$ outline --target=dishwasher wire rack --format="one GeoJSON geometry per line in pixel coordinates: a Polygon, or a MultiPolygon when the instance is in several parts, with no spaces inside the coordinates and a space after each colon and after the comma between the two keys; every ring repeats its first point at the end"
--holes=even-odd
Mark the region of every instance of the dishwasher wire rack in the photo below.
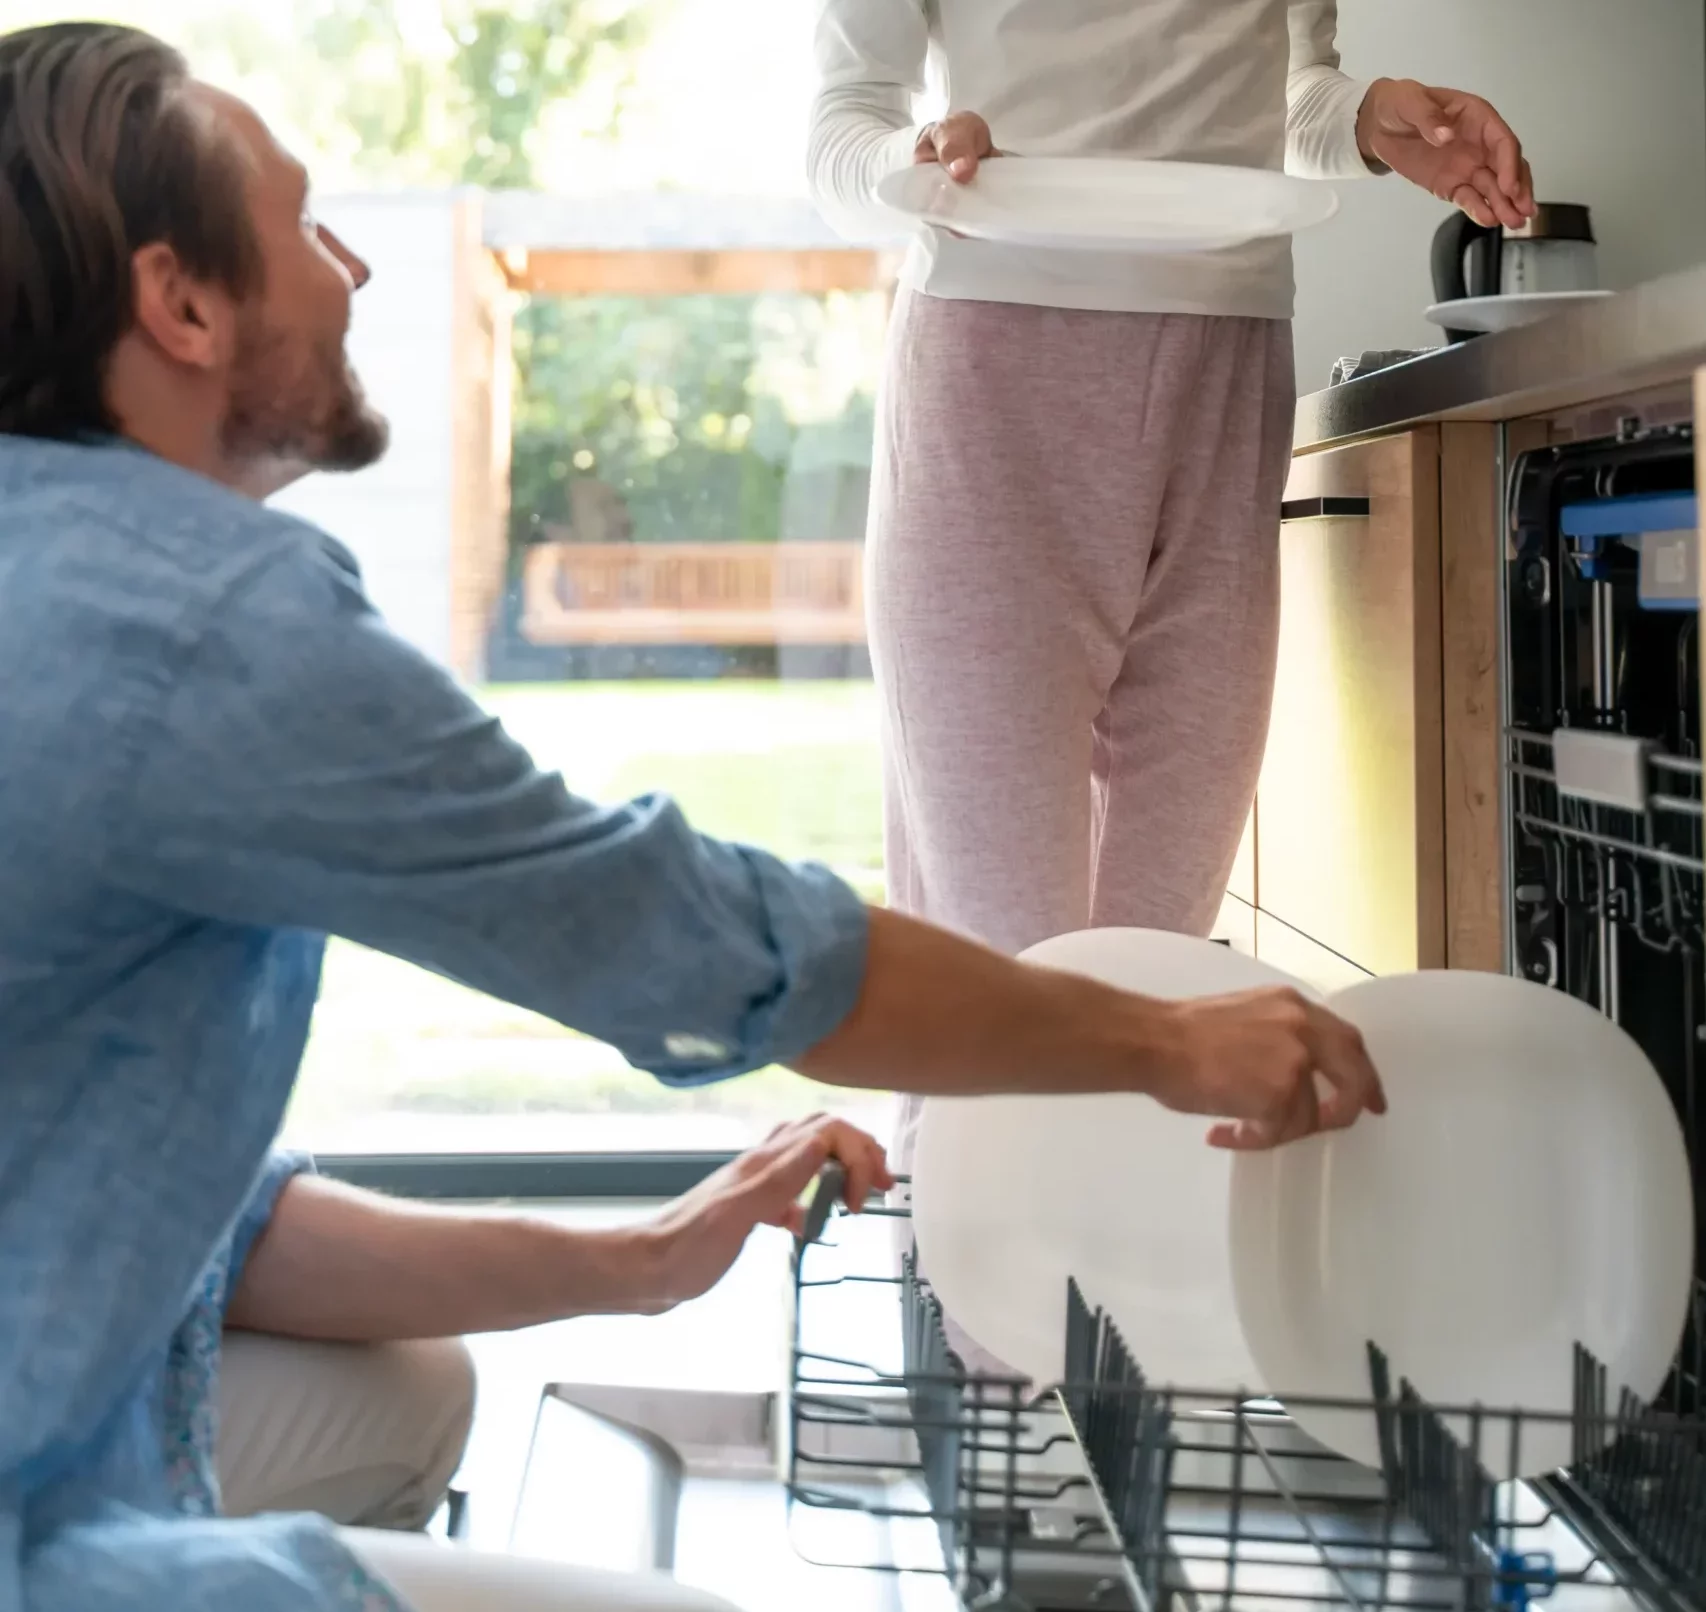
{"type": "Polygon", "coordinates": [[[1543,902],[1613,925],[1649,952],[1700,954],[1706,930],[1706,853],[1703,847],[1703,766],[1701,760],[1650,750],[1644,758],[1648,785],[1639,809],[1624,809],[1570,796],[1559,788],[1553,764],[1554,735],[1512,728],[1506,734],[1512,820],[1520,839],[1538,849],[1545,877],[1538,887],[1517,892],[1530,905],[1543,902]]]}
{"type": "MultiPolygon", "coordinates": [[[[1561,990],[1596,1007],[1632,1034],[1662,1077],[1679,1118],[1695,1183],[1706,1182],[1706,1114],[1700,1066],[1706,1035],[1706,767],[1698,757],[1665,752],[1656,742],[1624,734],[1606,716],[1604,725],[1585,731],[1590,743],[1620,747],[1626,758],[1623,797],[1616,805],[1572,791],[1581,783],[1558,764],[1567,744],[1580,743],[1584,730],[1506,729],[1505,783],[1513,858],[1511,967],[1529,980],[1561,990]]],[[[1706,1190],[1696,1190],[1696,1268],[1706,1272],[1706,1190]]],[[[1706,1416],[1696,1388],[1691,1412],[1706,1416]]],[[[1692,1333],[1685,1355],[1698,1350],[1692,1333]]]]}
{"type": "Polygon", "coordinates": [[[1342,1459],[1304,1437],[1274,1399],[1228,1405],[1226,1397],[1149,1384],[1115,1328],[1072,1283],[1067,1297],[1062,1382],[1041,1393],[1020,1380],[968,1371],[951,1345],[940,1302],[897,1244],[864,1261],[852,1255],[839,1214],[795,1259],[795,1324],[785,1470],[791,1517],[856,1512],[880,1526],[885,1557],[835,1565],[945,1574],[970,1612],[1053,1612],[1078,1607],[1160,1612],[1284,1612],[1307,1607],[1525,1612],[1533,1601],[1555,1600],[1555,1612],[1597,1612],[1639,1603],[1663,1612],[1706,1612],[1706,1423],[1700,1407],[1702,1296],[1662,1412],[1627,1397],[1608,1403],[1603,1369],[1578,1350],[1575,1404],[1569,1415],[1428,1406],[1373,1344],[1367,1400],[1316,1402],[1374,1417],[1383,1461],[1378,1473],[1342,1459]],[[883,1293],[898,1306],[903,1336],[897,1363],[851,1359],[810,1346],[816,1307],[850,1291],[883,1293]],[[1519,1452],[1525,1427],[1567,1420],[1578,1456],[1569,1473],[1534,1484],[1494,1483],[1476,1452],[1519,1452]]]}

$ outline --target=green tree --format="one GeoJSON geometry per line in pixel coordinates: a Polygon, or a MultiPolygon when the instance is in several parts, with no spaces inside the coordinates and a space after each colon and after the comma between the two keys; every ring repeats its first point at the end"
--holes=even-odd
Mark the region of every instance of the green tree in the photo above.
{"type": "Polygon", "coordinates": [[[775,399],[755,395],[754,297],[536,299],[525,308],[516,326],[517,366],[525,381],[517,398],[512,478],[515,540],[523,544],[545,527],[572,523],[568,488],[579,475],[600,479],[620,494],[638,540],[767,540],[776,538],[782,486],[787,467],[787,431],[775,399]]]}
{"type": "Polygon", "coordinates": [[[536,299],[524,309],[516,327],[517,360],[525,382],[517,399],[512,472],[513,543],[516,547],[565,527],[573,537],[607,538],[607,532],[577,530],[572,489],[578,476],[599,479],[622,499],[634,539],[641,541],[771,541],[781,537],[849,538],[863,535],[862,484],[872,438],[875,347],[882,314],[873,297],[776,295],[654,298],[536,299]],[[865,361],[827,387],[816,384],[832,366],[826,352],[852,348],[865,361]],[[862,485],[856,508],[842,508],[841,490],[849,472],[862,485]],[[788,383],[792,375],[812,378],[802,397],[788,383]]]}
{"type": "Polygon", "coordinates": [[[549,109],[574,97],[599,70],[617,71],[643,39],[651,0],[513,0],[501,5],[449,0],[428,7],[405,0],[294,0],[281,19],[261,8],[228,7],[202,20],[186,42],[193,56],[218,60],[341,168],[366,181],[389,185],[469,184],[493,188],[529,188],[535,181],[535,143],[549,109]]]}
{"type": "MultiPolygon", "coordinates": [[[[517,318],[512,547],[516,550],[548,529],[573,529],[573,483],[595,478],[622,501],[632,535],[641,540],[768,540],[787,534],[789,477],[799,465],[862,454],[869,443],[870,392],[864,380],[830,402],[788,400],[786,375],[822,369],[813,344],[825,335],[829,301],[818,297],[535,298],[517,318]]],[[[538,140],[553,111],[581,97],[593,83],[623,82],[661,0],[292,0],[279,17],[260,8],[222,7],[189,43],[193,55],[214,58],[337,171],[364,184],[530,188],[535,184],[538,140]]],[[[816,511],[794,508],[793,525],[818,536],[816,511]]],[[[812,483],[795,480],[794,504],[813,501],[812,483]]],[[[620,114],[621,95],[612,99],[611,133],[620,114]]]]}

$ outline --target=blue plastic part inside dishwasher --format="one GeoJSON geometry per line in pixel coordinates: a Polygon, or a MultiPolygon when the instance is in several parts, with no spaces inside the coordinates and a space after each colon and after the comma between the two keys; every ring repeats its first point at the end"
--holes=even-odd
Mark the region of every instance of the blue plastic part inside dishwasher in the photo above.
{"type": "MultiPolygon", "coordinates": [[[[1661,541],[1672,539],[1680,533],[1696,534],[1699,525],[1698,498],[1692,491],[1636,495],[1571,504],[1560,510],[1559,529],[1569,541],[1582,575],[1589,580],[1599,579],[1605,546],[1617,540],[1640,550],[1648,537],[1661,541]]],[[[1647,609],[1697,609],[1700,605],[1698,583],[1684,591],[1651,592],[1643,585],[1640,603],[1647,609]]]]}
{"type": "Polygon", "coordinates": [[[1629,496],[1567,505],[1560,511],[1560,530],[1569,538],[1637,537],[1645,533],[1697,528],[1698,522],[1698,499],[1693,491],[1629,496]]]}
{"type": "Polygon", "coordinates": [[[1548,1552],[1523,1552],[1506,1550],[1498,1553],[1492,1596],[1494,1604],[1521,1612],[1533,1601],[1549,1599],[1555,1591],[1558,1580],[1554,1556],[1548,1552]]]}

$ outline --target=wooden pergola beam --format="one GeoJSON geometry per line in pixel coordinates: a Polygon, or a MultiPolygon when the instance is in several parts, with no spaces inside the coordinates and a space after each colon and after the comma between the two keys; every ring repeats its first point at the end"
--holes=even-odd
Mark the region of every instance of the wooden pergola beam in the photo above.
{"type": "Polygon", "coordinates": [[[833,291],[886,291],[892,287],[899,266],[896,254],[860,249],[827,248],[797,249],[663,250],[586,250],[540,249],[501,252],[496,256],[511,289],[532,294],[580,296],[632,295],[636,296],[727,295],[773,293],[821,294],[833,291]]]}

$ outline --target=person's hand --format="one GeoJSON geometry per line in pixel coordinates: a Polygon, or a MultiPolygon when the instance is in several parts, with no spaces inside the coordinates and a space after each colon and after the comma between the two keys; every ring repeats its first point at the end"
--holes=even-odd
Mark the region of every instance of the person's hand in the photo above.
{"type": "Polygon", "coordinates": [[[981,160],[1001,155],[993,145],[990,128],[984,118],[974,112],[958,112],[922,128],[915,149],[914,164],[939,163],[953,180],[967,184],[974,178],[981,160]]]}
{"type": "Polygon", "coordinates": [[[832,1157],[846,1169],[844,1199],[850,1210],[861,1210],[873,1192],[883,1192],[895,1185],[880,1143],[856,1127],[820,1115],[780,1126],[760,1145],[718,1171],[666,1208],[648,1231],[657,1257],[654,1313],[706,1294],[730,1269],[756,1226],[776,1226],[796,1235],[803,1229],[804,1212],[799,1199],[832,1157]]]}
{"type": "Polygon", "coordinates": [[[1441,200],[1459,207],[1480,225],[1516,228],[1535,214],[1532,174],[1515,133],[1487,100],[1458,90],[1428,87],[1411,80],[1379,79],[1370,87],[1357,116],[1357,138],[1364,158],[1377,160],[1441,200]]]}
{"type": "Polygon", "coordinates": [[[1291,989],[1265,991],[1175,1004],[1171,1015],[1180,1051],[1173,1076],[1153,1093],[1169,1109],[1221,1119],[1208,1133],[1211,1145],[1234,1150],[1266,1150],[1317,1132],[1348,1127],[1364,1112],[1385,1113],[1385,1095],[1357,1030],[1291,989]]]}

